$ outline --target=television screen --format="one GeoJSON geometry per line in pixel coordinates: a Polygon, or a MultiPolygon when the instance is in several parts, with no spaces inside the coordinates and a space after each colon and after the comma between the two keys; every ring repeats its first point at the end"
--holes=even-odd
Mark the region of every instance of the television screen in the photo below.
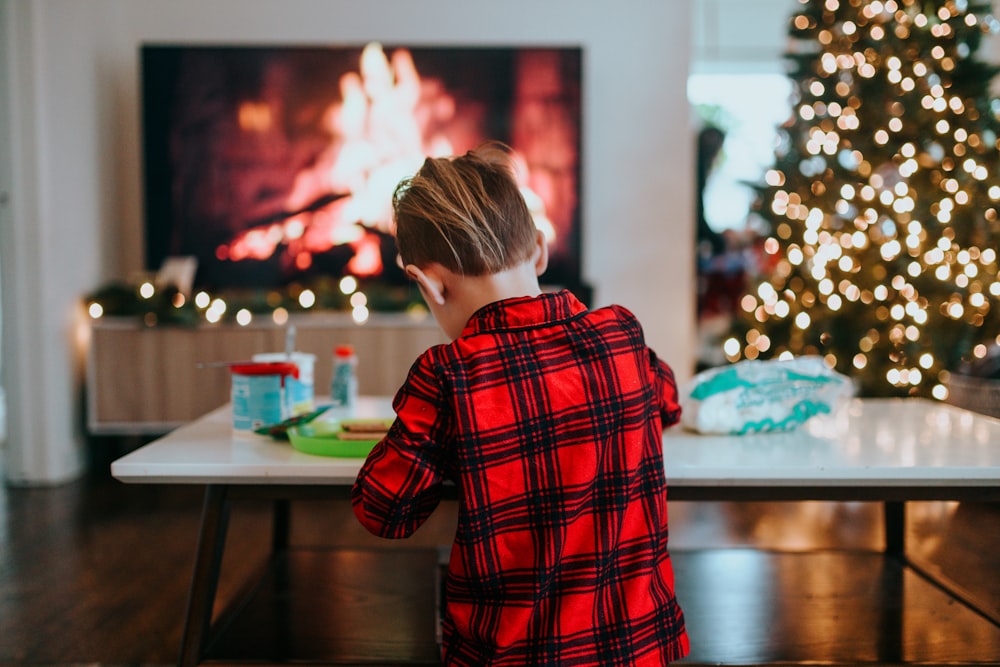
{"type": "Polygon", "coordinates": [[[539,227],[550,241],[550,265],[542,283],[578,287],[580,250],[581,54],[580,48],[477,48],[391,46],[374,43],[354,46],[249,46],[145,45],[141,47],[146,268],[155,272],[168,257],[193,257],[198,261],[194,286],[209,289],[278,287],[320,276],[346,276],[395,284],[403,282],[391,233],[391,194],[397,183],[418,169],[426,156],[460,155],[487,140],[500,140],[514,149],[521,186],[539,227]]]}

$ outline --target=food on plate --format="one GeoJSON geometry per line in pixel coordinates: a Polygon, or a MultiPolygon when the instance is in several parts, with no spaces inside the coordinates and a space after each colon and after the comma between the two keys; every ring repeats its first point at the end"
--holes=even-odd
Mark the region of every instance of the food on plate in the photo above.
{"type": "Polygon", "coordinates": [[[357,418],[341,420],[342,438],[349,439],[349,436],[366,436],[362,439],[371,439],[374,437],[380,438],[387,433],[392,423],[391,419],[366,419],[357,418]]]}

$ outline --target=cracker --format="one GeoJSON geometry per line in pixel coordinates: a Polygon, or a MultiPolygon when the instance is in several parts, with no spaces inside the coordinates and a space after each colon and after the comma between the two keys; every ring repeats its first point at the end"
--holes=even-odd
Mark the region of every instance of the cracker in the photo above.
{"type": "Polygon", "coordinates": [[[337,436],[339,440],[352,441],[380,440],[386,435],[387,431],[376,432],[372,431],[362,432],[354,432],[343,430],[337,436]]]}
{"type": "Polygon", "coordinates": [[[348,419],[341,422],[342,431],[356,433],[386,433],[391,425],[391,421],[384,419],[348,419]]]}

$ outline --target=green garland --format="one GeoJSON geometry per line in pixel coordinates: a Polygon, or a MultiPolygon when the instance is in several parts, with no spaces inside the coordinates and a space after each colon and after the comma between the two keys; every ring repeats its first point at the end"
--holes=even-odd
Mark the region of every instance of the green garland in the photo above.
{"type": "MultiPolygon", "coordinates": [[[[265,315],[271,317],[281,308],[289,314],[324,311],[337,312],[351,312],[353,308],[351,302],[352,294],[363,293],[367,300],[365,306],[371,312],[402,312],[424,307],[418,291],[411,285],[396,286],[358,281],[358,289],[350,294],[342,292],[336,279],[323,278],[307,283],[293,283],[283,288],[267,289],[230,289],[214,293],[206,292],[209,302],[220,298],[227,305],[219,322],[235,321],[238,312],[245,310],[255,316],[265,315]],[[308,289],[314,298],[309,306],[301,305],[300,296],[308,289]]],[[[206,308],[196,304],[195,295],[185,296],[173,285],[153,288],[148,296],[143,296],[143,287],[149,291],[148,283],[112,282],[84,296],[85,304],[92,317],[135,317],[148,326],[177,326],[196,327],[206,322],[206,308]]]]}

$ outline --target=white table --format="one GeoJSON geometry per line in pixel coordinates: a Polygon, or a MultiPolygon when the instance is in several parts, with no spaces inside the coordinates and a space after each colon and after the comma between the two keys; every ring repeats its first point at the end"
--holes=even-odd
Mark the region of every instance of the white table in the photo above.
{"type": "MultiPolygon", "coordinates": [[[[229,405],[225,405],[113,462],[111,467],[112,475],[123,482],[152,483],[250,485],[353,485],[364,459],[321,457],[298,452],[288,443],[253,434],[234,433],[229,405]]],[[[390,397],[361,397],[349,416],[368,418],[393,417],[390,397]]],[[[334,407],[317,419],[340,416],[334,407]]]]}
{"type": "MultiPolygon", "coordinates": [[[[1000,421],[937,402],[918,399],[852,400],[838,415],[817,417],[796,432],[729,437],[696,435],[671,428],[663,438],[665,467],[671,500],[858,500],[886,503],[886,552],[903,557],[904,509],[907,500],[953,500],[1000,501],[1000,421]]],[[[180,662],[194,665],[201,659],[203,642],[208,633],[225,532],[227,495],[232,488],[276,499],[274,549],[288,547],[288,499],[314,495],[347,495],[362,461],[311,456],[260,437],[233,435],[228,407],[223,407],[113,462],[112,474],[122,482],[206,485],[206,495],[180,662]]],[[[391,416],[389,398],[362,397],[355,416],[391,416]]]]}
{"type": "MultiPolygon", "coordinates": [[[[815,417],[795,432],[712,437],[669,428],[664,437],[665,469],[673,498],[696,495],[731,496],[737,488],[750,496],[758,488],[763,497],[794,495],[818,499],[839,497],[840,489],[854,497],[867,496],[878,499],[996,499],[1000,493],[1000,421],[951,406],[921,399],[852,400],[838,415],[815,417]]],[[[233,434],[227,405],[113,462],[112,473],[120,481],[133,483],[352,485],[362,460],[311,456],[259,436],[233,434]]],[[[392,415],[390,398],[362,397],[353,415],[361,417],[384,417],[392,415]]]]}

